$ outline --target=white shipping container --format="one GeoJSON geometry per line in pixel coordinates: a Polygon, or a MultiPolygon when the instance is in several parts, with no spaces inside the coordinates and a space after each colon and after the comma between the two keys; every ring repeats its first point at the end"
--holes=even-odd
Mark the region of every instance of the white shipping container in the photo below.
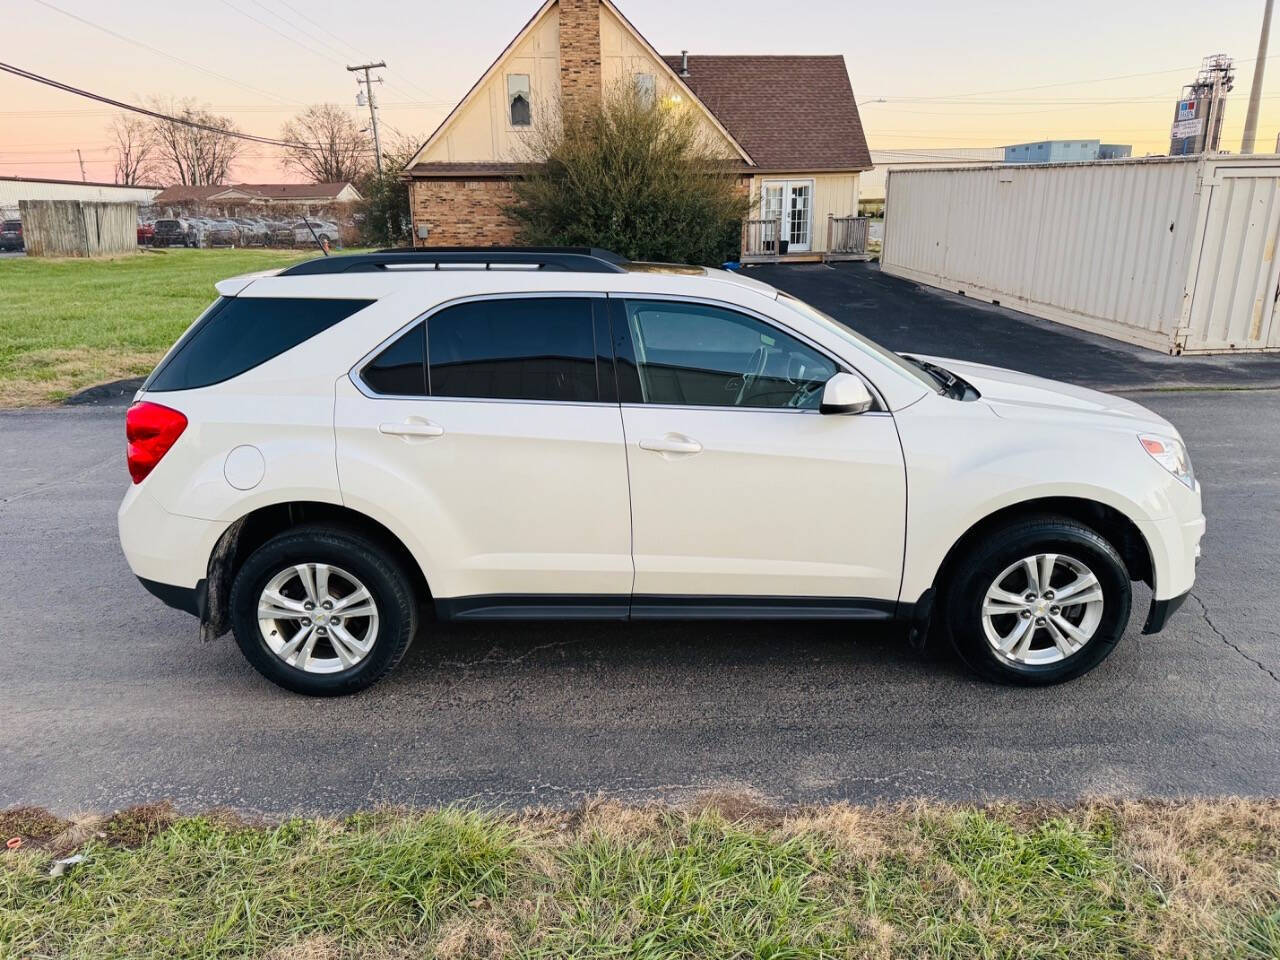
{"type": "Polygon", "coordinates": [[[888,179],[885,236],[880,263],[886,273],[1015,308],[1034,315],[1173,354],[1280,349],[1280,322],[1276,319],[1280,274],[1276,253],[1280,232],[1280,156],[1214,156],[1044,165],[1014,165],[891,172],[888,179]]]}

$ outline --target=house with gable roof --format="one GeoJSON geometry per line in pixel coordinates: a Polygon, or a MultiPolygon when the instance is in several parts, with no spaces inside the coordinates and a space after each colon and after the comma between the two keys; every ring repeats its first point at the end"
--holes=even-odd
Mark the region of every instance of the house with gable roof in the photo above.
{"type": "Polygon", "coordinates": [[[505,245],[515,242],[517,228],[502,212],[514,199],[512,183],[522,172],[523,145],[543,112],[598,105],[605,91],[630,83],[640,93],[697,112],[708,139],[734,168],[742,186],[753,198],[753,212],[743,232],[745,259],[812,259],[849,246],[847,228],[858,207],[860,174],[873,167],[843,56],[798,55],[744,56],[660,55],[610,0],[547,0],[410,160],[403,174],[409,185],[414,241],[419,246],[505,245]]]}

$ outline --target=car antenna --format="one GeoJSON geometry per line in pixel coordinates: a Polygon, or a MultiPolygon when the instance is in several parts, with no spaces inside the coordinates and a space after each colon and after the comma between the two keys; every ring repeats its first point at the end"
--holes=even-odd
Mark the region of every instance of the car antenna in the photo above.
{"type": "Polygon", "coordinates": [[[304,214],[304,222],[307,225],[308,229],[317,245],[322,251],[323,255],[327,257],[330,255],[328,250],[325,245],[321,244],[311,223],[310,222],[309,215],[304,214]]]}

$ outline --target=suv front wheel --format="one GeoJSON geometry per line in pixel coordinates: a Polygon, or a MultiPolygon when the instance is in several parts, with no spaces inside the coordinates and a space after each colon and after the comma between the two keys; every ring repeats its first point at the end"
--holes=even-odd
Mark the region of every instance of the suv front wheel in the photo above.
{"type": "Polygon", "coordinates": [[[416,606],[413,586],[401,564],[380,545],[354,531],[325,527],[303,527],[274,536],[251,554],[234,577],[230,600],[234,635],[245,657],[265,677],[288,690],[315,696],[352,694],[380,680],[401,661],[416,630],[416,606]]]}
{"type": "Polygon", "coordinates": [[[944,627],[959,655],[973,670],[992,680],[1023,685],[1045,685],[1072,679],[1093,669],[1113,650],[1129,621],[1132,588],[1125,564],[1112,545],[1091,528],[1065,517],[1043,516],[1020,520],[986,535],[958,565],[944,590],[941,610],[944,627]]]}

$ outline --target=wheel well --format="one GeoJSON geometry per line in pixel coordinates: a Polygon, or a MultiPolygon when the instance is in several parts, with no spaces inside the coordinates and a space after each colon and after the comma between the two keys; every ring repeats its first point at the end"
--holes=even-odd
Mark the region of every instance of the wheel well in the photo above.
{"type": "Polygon", "coordinates": [[[1001,509],[977,522],[952,546],[935,577],[934,587],[940,589],[949,579],[951,568],[957,560],[965,555],[973,544],[996,528],[1029,516],[1051,514],[1075,520],[1091,528],[1111,543],[1123,560],[1131,580],[1142,581],[1153,587],[1153,568],[1149,548],[1144,537],[1134,522],[1122,512],[1099,502],[1078,498],[1044,498],[1022,502],[1001,509]]]}
{"type": "Polygon", "coordinates": [[[397,559],[412,579],[420,602],[427,603],[431,598],[429,586],[419,564],[401,540],[384,525],[362,513],[343,506],[319,502],[304,501],[275,504],[257,509],[231,525],[215,547],[208,566],[207,606],[202,619],[202,635],[207,639],[222,635],[230,627],[229,604],[230,586],[241,565],[259,547],[277,534],[304,524],[327,525],[356,532],[379,544],[397,559]]]}

